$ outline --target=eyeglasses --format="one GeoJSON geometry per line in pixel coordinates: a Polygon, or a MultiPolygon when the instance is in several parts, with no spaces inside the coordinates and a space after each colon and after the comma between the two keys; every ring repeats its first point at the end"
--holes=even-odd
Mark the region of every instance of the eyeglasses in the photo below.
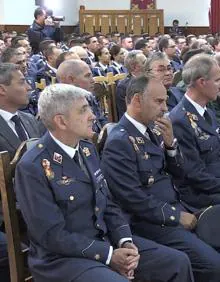
{"type": "Polygon", "coordinates": [[[169,66],[161,66],[156,69],[148,69],[147,72],[155,71],[156,72],[161,73],[165,73],[166,71],[171,72],[172,70],[172,69],[171,65],[167,65],[169,66]]]}

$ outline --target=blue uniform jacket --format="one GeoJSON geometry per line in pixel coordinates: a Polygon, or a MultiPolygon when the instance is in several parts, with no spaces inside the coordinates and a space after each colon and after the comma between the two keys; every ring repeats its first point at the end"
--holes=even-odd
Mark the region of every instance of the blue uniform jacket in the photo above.
{"type": "Polygon", "coordinates": [[[127,73],[127,69],[122,65],[119,69],[118,65],[116,65],[114,61],[113,61],[111,65],[110,64],[111,69],[112,67],[113,75],[115,75],[123,73],[127,73]]]}
{"type": "Polygon", "coordinates": [[[27,152],[18,164],[16,171],[15,188],[20,207],[27,225],[30,236],[30,247],[29,264],[32,272],[37,281],[45,282],[48,281],[72,281],[83,272],[92,267],[101,266],[105,264],[108,256],[110,244],[117,245],[121,238],[131,237],[130,227],[125,221],[120,209],[111,200],[107,185],[100,169],[98,157],[93,145],[89,142],[85,141],[80,141],[80,152],[89,177],[76,164],[54,141],[48,132],[45,135],[34,148],[27,152]]]}
{"type": "Polygon", "coordinates": [[[105,76],[108,74],[106,73],[112,72],[113,74],[113,70],[111,66],[108,66],[105,71],[99,63],[97,63],[92,69],[92,73],[94,77],[99,76],[105,76]]]}
{"type": "Polygon", "coordinates": [[[184,179],[179,183],[179,187],[183,200],[195,207],[200,208],[215,204],[220,204],[220,144],[219,131],[216,120],[211,110],[208,108],[208,112],[212,120],[212,126],[202,117],[200,115],[192,104],[184,97],[178,105],[171,111],[170,116],[173,124],[175,136],[177,137],[185,160],[185,169],[186,175],[184,179]]]}
{"type": "Polygon", "coordinates": [[[168,96],[167,103],[168,110],[170,111],[180,102],[183,97],[185,93],[185,91],[179,87],[170,87],[167,91],[168,96]]]}
{"type": "Polygon", "coordinates": [[[126,103],[125,99],[126,95],[126,89],[128,85],[128,84],[132,78],[132,77],[133,76],[129,75],[124,79],[119,81],[116,88],[116,103],[117,111],[119,119],[121,118],[126,111],[126,103]]]}
{"type": "Polygon", "coordinates": [[[132,224],[143,222],[145,226],[149,224],[158,225],[161,229],[161,225],[176,226],[179,224],[180,211],[183,207],[179,204],[178,195],[174,188],[171,177],[167,172],[171,172],[177,177],[183,176],[182,169],[182,156],[178,153],[175,158],[166,156],[161,141],[161,137],[152,133],[152,138],[149,140],[137,130],[135,127],[124,115],[119,122],[110,133],[105,145],[102,158],[102,169],[111,189],[112,193],[130,219],[132,224]]]}

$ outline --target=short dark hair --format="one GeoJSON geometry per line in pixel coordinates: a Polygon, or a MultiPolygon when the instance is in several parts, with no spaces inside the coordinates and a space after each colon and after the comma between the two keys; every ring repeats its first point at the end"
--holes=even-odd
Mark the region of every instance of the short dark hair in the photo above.
{"type": "Polygon", "coordinates": [[[60,49],[56,46],[49,46],[45,51],[44,55],[46,58],[47,60],[48,58],[48,57],[54,54],[54,50],[56,49],[60,49]]]}
{"type": "Polygon", "coordinates": [[[91,38],[95,37],[97,36],[91,35],[87,36],[85,38],[85,44],[88,44],[86,45],[90,44],[91,38]]]}
{"type": "Polygon", "coordinates": [[[46,39],[48,40],[44,40],[40,42],[39,46],[39,50],[44,54],[46,49],[50,46],[48,45],[55,43],[55,41],[50,39],[46,39]]]}
{"type": "Polygon", "coordinates": [[[176,19],[174,19],[172,23],[173,23],[174,26],[175,22],[177,24],[179,24],[179,21],[176,19]]]}
{"type": "Polygon", "coordinates": [[[23,36],[17,36],[13,38],[12,37],[11,43],[11,47],[12,47],[16,48],[21,46],[22,45],[18,46],[19,45],[19,41],[24,40],[25,40],[27,39],[23,36]]]}
{"type": "Polygon", "coordinates": [[[114,57],[118,55],[121,49],[122,48],[118,45],[113,45],[110,50],[111,58],[111,60],[114,60],[114,57]]]}
{"type": "Polygon", "coordinates": [[[135,47],[136,50],[142,50],[140,49],[145,48],[148,42],[148,40],[146,39],[140,39],[136,42],[135,47]]]}
{"type": "Polygon", "coordinates": [[[158,49],[162,52],[164,48],[168,48],[169,44],[169,39],[167,37],[163,36],[164,37],[161,37],[158,43],[158,49]]]}
{"type": "Polygon", "coordinates": [[[192,49],[188,51],[183,55],[182,59],[184,66],[188,60],[192,57],[198,54],[204,53],[206,52],[202,49],[192,49]]]}
{"type": "Polygon", "coordinates": [[[34,17],[36,20],[38,16],[42,16],[44,11],[46,10],[40,7],[39,7],[35,9],[34,13],[34,17]]]}
{"type": "Polygon", "coordinates": [[[148,86],[150,81],[152,78],[152,76],[140,75],[142,76],[133,77],[130,81],[126,89],[126,103],[129,104],[131,103],[131,101],[135,94],[143,94],[145,90],[148,86]]]}
{"type": "Polygon", "coordinates": [[[102,50],[107,47],[101,47],[97,49],[94,54],[95,56],[95,61],[98,62],[99,62],[99,58],[102,54],[102,50]]]}

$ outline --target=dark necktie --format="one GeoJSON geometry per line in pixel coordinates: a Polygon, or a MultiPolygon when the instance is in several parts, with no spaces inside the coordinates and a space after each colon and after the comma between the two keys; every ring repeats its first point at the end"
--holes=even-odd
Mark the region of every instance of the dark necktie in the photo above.
{"type": "Polygon", "coordinates": [[[79,167],[80,169],[81,167],[79,157],[79,153],[77,149],[75,152],[75,154],[73,158],[75,162],[79,167]]]}
{"type": "Polygon", "coordinates": [[[206,120],[209,125],[212,125],[212,120],[210,115],[209,114],[207,110],[205,110],[204,115],[203,115],[205,120],[206,120]]]}
{"type": "Polygon", "coordinates": [[[15,115],[10,119],[14,122],[15,126],[15,131],[16,131],[18,136],[21,141],[23,141],[27,140],[27,136],[23,127],[20,119],[19,116],[15,115]]]}

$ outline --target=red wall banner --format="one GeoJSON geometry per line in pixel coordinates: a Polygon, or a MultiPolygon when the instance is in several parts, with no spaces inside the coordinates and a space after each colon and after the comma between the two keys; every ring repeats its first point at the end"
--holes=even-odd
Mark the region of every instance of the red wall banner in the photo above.
{"type": "Polygon", "coordinates": [[[156,0],[131,0],[131,8],[132,10],[147,9],[156,9],[156,0]]]}

